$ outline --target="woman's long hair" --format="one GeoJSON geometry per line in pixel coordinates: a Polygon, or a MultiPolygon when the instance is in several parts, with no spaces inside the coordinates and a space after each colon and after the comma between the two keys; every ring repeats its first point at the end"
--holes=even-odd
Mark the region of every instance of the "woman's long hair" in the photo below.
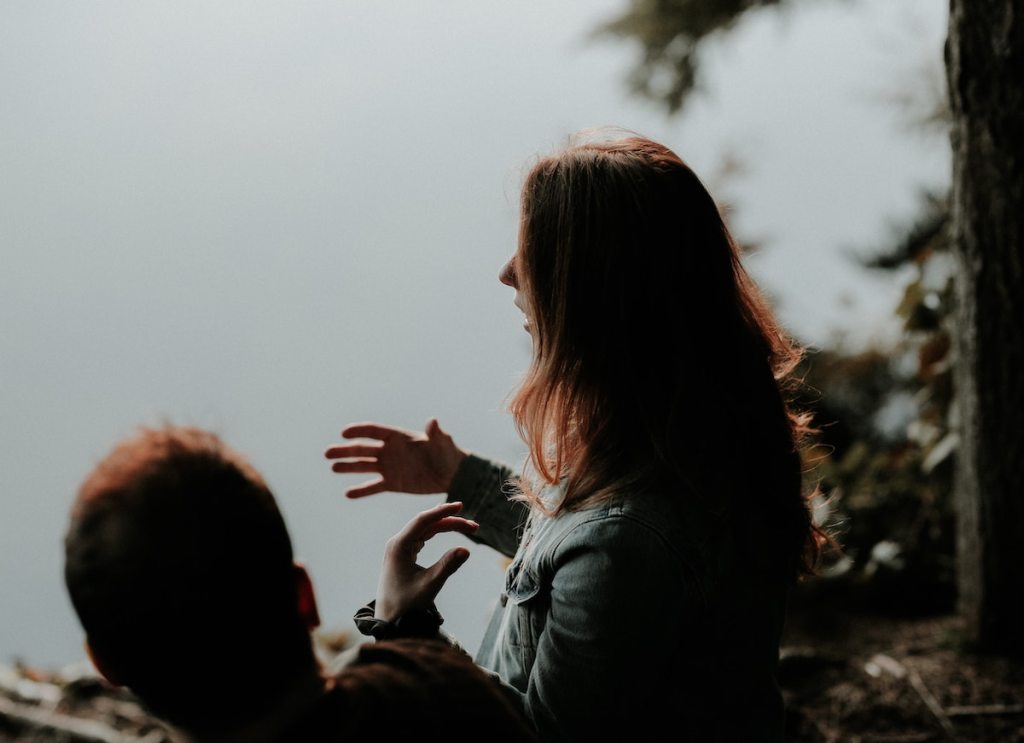
{"type": "Polygon", "coordinates": [[[539,484],[565,484],[560,502],[544,503],[527,479],[523,491],[532,504],[551,513],[579,509],[621,493],[670,488],[682,496],[703,499],[716,514],[746,508],[797,573],[811,571],[825,537],[813,524],[803,489],[798,442],[807,422],[788,408],[785,394],[802,351],[787,338],[741,264],[738,250],[711,196],[691,169],[667,147],[636,137],[615,141],[578,144],[538,162],[527,175],[523,190],[519,245],[513,266],[533,323],[533,360],[509,406],[529,450],[529,462],[539,484]]]}

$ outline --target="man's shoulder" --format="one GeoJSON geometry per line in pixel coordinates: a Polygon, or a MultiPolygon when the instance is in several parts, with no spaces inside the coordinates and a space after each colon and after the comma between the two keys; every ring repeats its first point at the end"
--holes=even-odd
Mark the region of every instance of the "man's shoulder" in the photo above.
{"type": "Polygon", "coordinates": [[[404,675],[416,680],[427,682],[451,675],[472,678],[485,675],[465,652],[440,639],[401,638],[390,640],[364,643],[358,647],[347,663],[334,674],[335,683],[351,677],[373,679],[381,675],[404,675]]]}
{"type": "Polygon", "coordinates": [[[526,724],[500,691],[495,681],[480,669],[464,652],[440,640],[400,639],[364,644],[357,649],[346,664],[330,678],[327,693],[303,725],[302,733],[311,740],[355,739],[362,736],[391,739],[401,735],[438,736],[448,740],[479,740],[481,729],[489,731],[486,737],[509,741],[532,740],[526,724]]]}

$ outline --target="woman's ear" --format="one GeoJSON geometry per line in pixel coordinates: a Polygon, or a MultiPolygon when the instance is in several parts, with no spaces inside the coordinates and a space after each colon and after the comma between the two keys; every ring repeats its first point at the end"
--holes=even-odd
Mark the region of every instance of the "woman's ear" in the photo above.
{"type": "Polygon", "coordinates": [[[308,573],[302,564],[295,562],[294,568],[296,583],[296,591],[299,613],[308,629],[311,631],[320,626],[320,619],[314,589],[308,573]]]}
{"type": "Polygon", "coordinates": [[[95,651],[87,638],[85,644],[85,649],[88,656],[93,665],[103,678],[116,687],[125,685],[115,668],[108,663],[95,651]]]}

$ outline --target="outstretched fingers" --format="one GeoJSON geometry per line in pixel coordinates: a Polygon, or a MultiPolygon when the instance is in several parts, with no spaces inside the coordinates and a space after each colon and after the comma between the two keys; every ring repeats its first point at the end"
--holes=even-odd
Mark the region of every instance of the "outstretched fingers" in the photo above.
{"type": "Polygon", "coordinates": [[[421,512],[411,519],[406,525],[396,536],[397,540],[406,544],[426,540],[440,532],[456,531],[467,534],[474,532],[478,526],[475,522],[456,516],[463,506],[462,502],[445,502],[421,512]]]}
{"type": "Polygon", "coordinates": [[[406,431],[402,429],[369,422],[368,422],[347,425],[341,432],[342,437],[347,439],[362,438],[374,439],[385,442],[396,435],[412,436],[411,432],[406,431]]]}
{"type": "Polygon", "coordinates": [[[420,533],[431,524],[443,518],[457,514],[462,509],[463,503],[457,502],[444,502],[423,511],[414,516],[397,535],[400,539],[420,533]]]}
{"type": "Polygon", "coordinates": [[[376,459],[358,459],[356,460],[336,462],[331,465],[332,471],[338,473],[380,473],[380,467],[376,459]]]}
{"type": "Polygon", "coordinates": [[[384,447],[380,444],[340,444],[328,447],[325,452],[325,457],[329,459],[368,458],[377,458],[384,447]]]}
{"type": "Polygon", "coordinates": [[[383,478],[374,481],[370,481],[350,488],[345,491],[346,498],[355,499],[365,497],[387,491],[388,489],[383,478]]]}
{"type": "MultiPolygon", "coordinates": [[[[344,474],[358,474],[373,473],[382,474],[378,457],[383,445],[379,444],[344,444],[329,446],[325,452],[325,458],[340,461],[334,461],[331,466],[332,472],[344,474]]],[[[364,497],[386,491],[387,487],[383,476],[375,480],[362,483],[346,490],[345,495],[351,499],[364,497]]]]}
{"type": "Polygon", "coordinates": [[[468,536],[473,534],[479,529],[479,524],[475,521],[456,516],[447,517],[427,527],[425,531],[420,534],[420,539],[425,542],[440,533],[460,533],[468,536]]]}

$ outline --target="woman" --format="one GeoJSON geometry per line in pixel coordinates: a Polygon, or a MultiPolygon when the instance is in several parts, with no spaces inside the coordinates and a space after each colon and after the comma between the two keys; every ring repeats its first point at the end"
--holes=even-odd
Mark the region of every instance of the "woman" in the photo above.
{"type": "Polygon", "coordinates": [[[439,530],[473,531],[458,511],[480,523],[474,537],[514,558],[506,574],[506,588],[476,660],[518,691],[525,711],[545,739],[575,739],[621,733],[642,739],[669,731],[686,740],[768,741],[782,738],[782,702],[774,677],[787,592],[797,576],[811,571],[822,542],[803,494],[798,441],[803,422],[788,409],[784,390],[800,352],[786,339],[741,264],[738,251],[710,195],[690,169],[666,147],[642,138],[578,144],[537,163],[525,180],[518,250],[499,276],[512,289],[533,342],[533,361],[509,406],[530,454],[522,475],[463,451],[431,420],[423,436],[371,423],[349,426],[342,436],[377,440],[328,448],[335,472],[379,472],[380,479],[348,490],[350,498],[382,492],[447,493],[450,504],[422,516],[389,544],[376,615],[389,620],[428,602],[467,554],[454,549],[429,571],[415,566],[415,554],[439,530]]]}

